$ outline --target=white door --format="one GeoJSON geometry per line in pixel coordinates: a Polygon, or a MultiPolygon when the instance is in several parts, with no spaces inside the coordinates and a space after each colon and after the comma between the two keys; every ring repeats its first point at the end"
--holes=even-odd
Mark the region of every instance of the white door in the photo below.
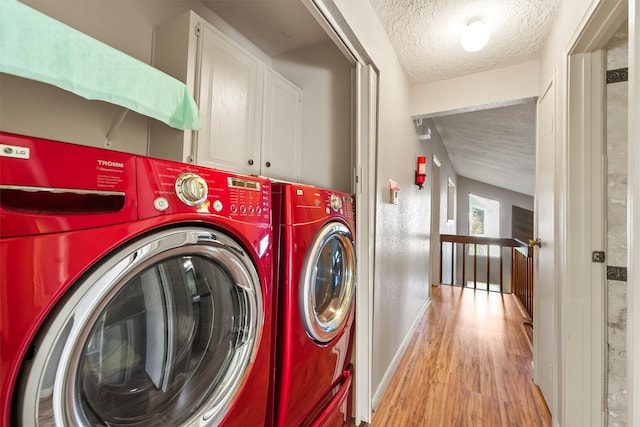
{"type": "Polygon", "coordinates": [[[534,234],[542,241],[534,256],[534,381],[539,386],[552,414],[555,414],[554,402],[555,350],[556,336],[555,307],[556,271],[554,255],[555,235],[555,199],[554,195],[555,173],[555,131],[554,124],[555,108],[554,83],[552,79],[542,97],[538,100],[537,117],[536,174],[534,217],[534,234]]]}

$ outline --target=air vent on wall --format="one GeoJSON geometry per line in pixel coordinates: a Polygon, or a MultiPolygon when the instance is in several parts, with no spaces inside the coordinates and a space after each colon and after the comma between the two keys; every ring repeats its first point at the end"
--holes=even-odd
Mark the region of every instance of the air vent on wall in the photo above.
{"type": "Polygon", "coordinates": [[[419,140],[427,140],[431,139],[431,128],[423,123],[423,118],[418,118],[420,119],[414,119],[414,123],[417,135],[419,140]]]}

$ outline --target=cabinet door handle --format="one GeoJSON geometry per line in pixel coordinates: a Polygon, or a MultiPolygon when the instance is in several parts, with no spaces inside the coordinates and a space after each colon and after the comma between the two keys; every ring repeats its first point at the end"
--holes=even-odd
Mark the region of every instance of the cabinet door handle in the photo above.
{"type": "Polygon", "coordinates": [[[265,165],[267,168],[271,166],[271,162],[267,161],[265,164],[265,165]]]}
{"type": "Polygon", "coordinates": [[[248,162],[248,163],[251,167],[254,163],[253,159],[249,159],[248,162]]]}

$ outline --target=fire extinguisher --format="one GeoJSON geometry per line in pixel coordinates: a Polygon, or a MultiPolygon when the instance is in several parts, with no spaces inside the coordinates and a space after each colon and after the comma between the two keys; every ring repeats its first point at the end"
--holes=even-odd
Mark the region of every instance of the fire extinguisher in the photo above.
{"type": "Polygon", "coordinates": [[[426,179],[426,156],[417,156],[417,168],[415,174],[415,183],[421,191],[425,183],[426,179]]]}

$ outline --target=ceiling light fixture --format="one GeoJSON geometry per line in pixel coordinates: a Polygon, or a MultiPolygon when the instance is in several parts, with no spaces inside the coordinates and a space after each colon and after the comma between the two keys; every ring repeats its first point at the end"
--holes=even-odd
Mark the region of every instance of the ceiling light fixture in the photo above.
{"type": "Polygon", "coordinates": [[[469,52],[476,52],[483,48],[488,42],[490,35],[490,30],[488,24],[482,20],[477,19],[469,22],[462,31],[461,40],[462,47],[469,52]]]}

